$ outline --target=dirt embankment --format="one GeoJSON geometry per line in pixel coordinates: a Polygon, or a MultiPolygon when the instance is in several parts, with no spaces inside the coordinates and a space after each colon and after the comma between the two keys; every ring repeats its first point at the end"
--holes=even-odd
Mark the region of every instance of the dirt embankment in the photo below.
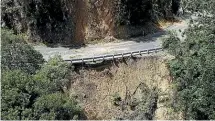
{"type": "Polygon", "coordinates": [[[122,62],[116,62],[106,66],[97,68],[79,69],[72,77],[73,83],[72,81],[70,92],[71,96],[75,96],[80,102],[83,107],[84,107],[86,116],[90,119],[143,119],[180,119],[180,115],[173,112],[170,105],[173,100],[171,84],[172,81],[166,63],[167,59],[164,57],[155,57],[147,57],[140,59],[134,59],[126,60],[122,62]]]}
{"type": "Polygon", "coordinates": [[[104,38],[106,36],[111,35],[114,25],[114,19],[113,12],[114,8],[113,7],[114,2],[111,0],[77,0],[76,2],[75,0],[74,15],[75,26],[74,39],[77,41],[84,41],[98,39],[104,38]]]}
{"type": "Polygon", "coordinates": [[[163,14],[163,17],[170,16],[166,13],[171,13],[171,0],[163,3],[157,2],[158,1],[151,2],[151,0],[83,0],[43,0],[37,1],[31,0],[27,1],[25,0],[21,1],[13,0],[15,1],[2,0],[2,16],[2,24],[1,22],[2,27],[7,27],[14,30],[18,33],[25,33],[31,42],[42,42],[48,45],[57,44],[69,45],[74,44],[76,45],[86,43],[93,40],[102,40],[107,37],[112,38],[112,36],[116,38],[128,38],[137,36],[141,36],[148,33],[156,27],[152,23],[159,15],[154,11],[159,11],[159,13],[163,14]]]}

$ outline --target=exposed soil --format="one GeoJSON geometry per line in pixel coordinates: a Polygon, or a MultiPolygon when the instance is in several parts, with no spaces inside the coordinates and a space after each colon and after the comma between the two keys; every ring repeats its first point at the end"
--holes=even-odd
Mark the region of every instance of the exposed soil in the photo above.
{"type": "MultiPolygon", "coordinates": [[[[137,105],[135,103],[147,98],[148,93],[154,89],[158,89],[159,91],[158,96],[155,102],[156,106],[151,112],[153,120],[154,119],[179,119],[179,116],[176,112],[175,115],[165,103],[169,101],[162,102],[163,99],[171,100],[171,78],[168,69],[166,65],[166,61],[169,57],[162,55],[164,57],[153,56],[135,60],[130,59],[126,61],[122,62],[118,62],[107,65],[97,68],[92,68],[88,67],[87,69],[84,68],[80,69],[75,73],[73,73],[70,94],[76,97],[85,109],[85,113],[89,120],[90,119],[149,119],[142,116],[138,112],[140,107],[149,106],[143,102],[137,105]],[[172,115],[177,117],[171,118],[172,115]],[[137,115],[133,118],[132,115],[137,115]],[[170,113],[171,115],[166,115],[170,113]]],[[[152,107],[146,107],[149,108],[154,108],[152,107]]]]}

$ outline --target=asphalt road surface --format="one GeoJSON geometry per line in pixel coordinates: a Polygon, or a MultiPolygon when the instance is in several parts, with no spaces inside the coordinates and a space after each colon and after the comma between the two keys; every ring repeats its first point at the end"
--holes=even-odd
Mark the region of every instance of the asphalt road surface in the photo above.
{"type": "Polygon", "coordinates": [[[34,48],[42,54],[45,60],[47,60],[51,57],[55,56],[56,55],[61,55],[61,56],[64,60],[75,59],[90,57],[100,56],[110,54],[115,54],[128,52],[145,50],[146,49],[151,49],[161,47],[162,42],[162,38],[166,36],[168,33],[168,31],[175,31],[181,39],[183,39],[181,35],[184,30],[188,27],[188,21],[190,21],[186,19],[179,23],[175,23],[166,27],[162,29],[164,30],[159,32],[143,37],[133,38],[126,40],[120,40],[117,42],[103,43],[91,45],[93,44],[90,44],[85,46],[77,49],[72,49],[64,47],[59,47],[53,48],[45,46],[34,46],[34,48]]]}

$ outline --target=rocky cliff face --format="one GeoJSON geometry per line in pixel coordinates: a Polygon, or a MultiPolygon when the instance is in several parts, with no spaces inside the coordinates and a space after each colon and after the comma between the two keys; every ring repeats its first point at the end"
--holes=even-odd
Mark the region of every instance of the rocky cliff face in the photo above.
{"type": "Polygon", "coordinates": [[[163,2],[159,0],[36,0],[24,0],[20,1],[16,0],[2,0],[2,21],[1,25],[8,28],[13,29],[17,32],[22,32],[27,34],[29,38],[33,43],[38,41],[51,44],[61,43],[62,44],[82,44],[88,41],[96,39],[102,39],[108,36],[113,36],[117,38],[122,38],[141,35],[144,29],[144,25],[148,22],[152,21],[156,21],[157,15],[159,16],[163,15],[163,17],[169,16],[172,10],[171,6],[172,0],[167,0],[163,2]]]}

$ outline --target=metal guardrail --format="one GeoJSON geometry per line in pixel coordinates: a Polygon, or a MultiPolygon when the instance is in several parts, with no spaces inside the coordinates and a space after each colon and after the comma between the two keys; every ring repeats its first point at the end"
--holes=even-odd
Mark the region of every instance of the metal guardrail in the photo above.
{"type": "Polygon", "coordinates": [[[74,59],[68,60],[64,60],[67,62],[71,62],[73,64],[78,64],[90,62],[102,61],[109,60],[120,59],[128,57],[133,57],[138,55],[142,56],[143,55],[154,53],[156,53],[164,50],[161,48],[155,48],[153,49],[149,49],[140,51],[126,52],[128,53],[115,54],[109,55],[99,56],[88,58],[74,59]]]}

